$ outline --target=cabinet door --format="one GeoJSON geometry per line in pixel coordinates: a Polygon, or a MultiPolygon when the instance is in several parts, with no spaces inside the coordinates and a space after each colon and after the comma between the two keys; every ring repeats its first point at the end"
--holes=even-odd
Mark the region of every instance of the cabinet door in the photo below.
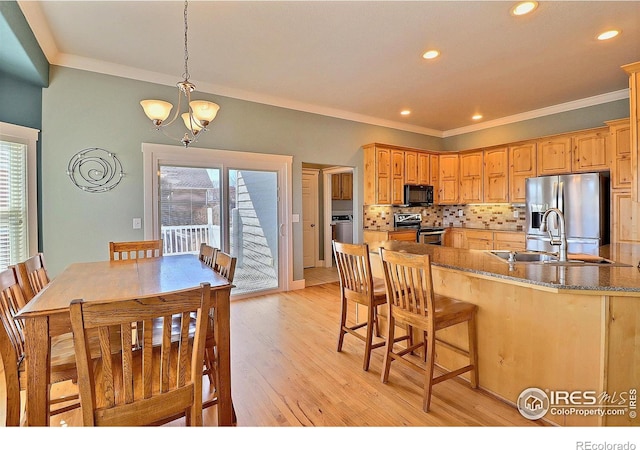
{"type": "Polygon", "coordinates": [[[456,248],[465,248],[464,235],[464,231],[457,229],[446,229],[443,241],[444,246],[456,248]]]}
{"type": "Polygon", "coordinates": [[[441,204],[458,204],[458,194],[459,182],[458,178],[459,156],[458,154],[446,155],[441,154],[439,158],[439,171],[440,175],[439,180],[440,193],[439,202],[441,204]]]}
{"type": "Polygon", "coordinates": [[[497,203],[503,203],[508,201],[508,150],[505,146],[504,148],[485,150],[484,155],[484,184],[483,188],[484,194],[484,202],[497,203]]]}
{"type": "Polygon", "coordinates": [[[439,176],[439,155],[435,154],[429,154],[429,169],[430,175],[429,173],[430,180],[429,184],[433,185],[434,193],[434,204],[440,203],[439,176]]]}
{"type": "Polygon", "coordinates": [[[524,203],[526,194],[525,182],[526,178],[535,177],[536,173],[537,148],[535,142],[528,142],[519,144],[509,147],[509,198],[511,203],[524,203]]]}
{"type": "Polygon", "coordinates": [[[392,150],[391,153],[392,180],[391,191],[391,204],[399,205],[404,203],[404,161],[404,151],[400,150],[392,150]]]}
{"type": "Polygon", "coordinates": [[[524,251],[526,248],[526,241],[524,232],[494,232],[494,236],[493,247],[494,250],[503,250],[524,251]]]}
{"type": "Polygon", "coordinates": [[[343,200],[352,200],[353,182],[353,173],[341,173],[340,176],[340,198],[343,200]]]}
{"type": "Polygon", "coordinates": [[[632,185],[630,123],[627,118],[626,120],[607,122],[610,126],[610,149],[613,154],[612,160],[611,175],[612,188],[616,189],[621,188],[626,189],[630,189],[632,185]]]}
{"type": "Polygon", "coordinates": [[[613,243],[640,243],[640,203],[633,201],[631,192],[627,190],[623,191],[612,191],[612,225],[611,223],[613,243]]]}
{"type": "Polygon", "coordinates": [[[537,172],[538,176],[568,173],[571,173],[571,146],[572,140],[570,136],[562,136],[555,138],[540,140],[537,145],[537,172]]]}
{"type": "Polygon", "coordinates": [[[377,204],[391,204],[391,150],[382,148],[376,149],[377,169],[377,204]]]}
{"type": "Polygon", "coordinates": [[[609,170],[610,166],[610,162],[609,151],[607,143],[607,130],[600,130],[577,134],[573,136],[573,159],[572,172],[592,172],[609,170]]]}
{"type": "Polygon", "coordinates": [[[331,176],[332,194],[332,200],[340,200],[341,198],[341,174],[334,174],[331,176]]]}
{"type": "Polygon", "coordinates": [[[405,184],[418,184],[418,155],[416,151],[404,151],[404,158],[405,156],[404,162],[405,184]]]}
{"type": "Polygon", "coordinates": [[[478,152],[464,153],[460,155],[460,202],[464,204],[469,203],[479,203],[483,201],[483,151],[476,151],[478,152]]]}
{"type": "Polygon", "coordinates": [[[414,229],[410,231],[397,231],[389,233],[389,239],[392,240],[398,240],[416,242],[417,238],[417,233],[414,229]]]}
{"type": "Polygon", "coordinates": [[[417,152],[417,184],[422,185],[430,185],[430,155],[427,153],[417,152]]]}

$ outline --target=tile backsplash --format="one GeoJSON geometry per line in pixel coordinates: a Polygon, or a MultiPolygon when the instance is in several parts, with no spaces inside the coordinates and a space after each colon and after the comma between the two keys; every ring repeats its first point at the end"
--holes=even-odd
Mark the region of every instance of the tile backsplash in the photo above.
{"type": "Polygon", "coordinates": [[[395,207],[383,205],[369,206],[364,206],[363,225],[365,229],[373,229],[393,227],[393,213],[422,213],[422,226],[433,226],[479,228],[508,231],[523,231],[525,226],[525,215],[526,209],[524,205],[510,204],[475,204],[471,205],[438,205],[427,207],[395,207]],[[518,218],[514,217],[516,211],[518,218]],[[461,210],[463,216],[459,215],[461,210]]]}

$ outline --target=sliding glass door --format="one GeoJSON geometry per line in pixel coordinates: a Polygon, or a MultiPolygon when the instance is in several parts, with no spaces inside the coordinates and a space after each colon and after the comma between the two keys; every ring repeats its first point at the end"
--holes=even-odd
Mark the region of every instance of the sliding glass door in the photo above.
{"type": "Polygon", "coordinates": [[[290,233],[291,207],[290,203],[291,157],[285,156],[190,148],[187,154],[183,148],[154,144],[143,144],[145,171],[145,210],[144,231],[145,239],[163,239],[164,255],[198,253],[202,242],[211,245],[237,258],[232,297],[246,296],[250,294],[289,289],[292,278],[292,237],[290,233]]]}

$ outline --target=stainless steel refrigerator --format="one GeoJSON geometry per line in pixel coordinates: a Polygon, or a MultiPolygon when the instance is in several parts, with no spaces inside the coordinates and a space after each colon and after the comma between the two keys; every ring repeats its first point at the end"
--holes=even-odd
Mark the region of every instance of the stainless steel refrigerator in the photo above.
{"type": "MultiPolygon", "coordinates": [[[[551,245],[548,233],[540,231],[541,217],[548,208],[557,208],[563,212],[569,253],[582,253],[597,254],[598,247],[609,243],[609,178],[607,173],[588,173],[530,178],[526,180],[526,250],[557,251],[559,247],[551,245]]],[[[559,236],[559,223],[555,214],[550,214],[548,223],[550,232],[555,236],[559,236]]]]}

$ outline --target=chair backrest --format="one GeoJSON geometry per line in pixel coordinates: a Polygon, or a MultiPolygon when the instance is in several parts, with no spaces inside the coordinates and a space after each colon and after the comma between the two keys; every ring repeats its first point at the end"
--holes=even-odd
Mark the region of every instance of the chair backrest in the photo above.
{"type": "MultiPolygon", "coordinates": [[[[0,351],[3,358],[12,352],[17,364],[18,365],[24,354],[24,334],[23,321],[15,318],[17,314],[26,303],[23,292],[19,284],[16,268],[11,267],[0,272],[0,320],[3,326],[3,330],[0,330],[0,351]]],[[[5,360],[5,370],[9,370],[6,366],[9,360],[5,360]]]]}
{"type": "Polygon", "coordinates": [[[229,254],[219,250],[216,252],[214,265],[213,267],[215,271],[229,280],[230,283],[233,282],[237,258],[233,257],[229,254]]]}
{"type": "Polygon", "coordinates": [[[364,304],[368,304],[373,295],[373,280],[371,270],[369,254],[369,248],[367,244],[354,244],[342,243],[334,240],[332,241],[335,259],[340,281],[341,288],[346,299],[356,301],[364,304]]]}
{"type": "Polygon", "coordinates": [[[155,257],[159,257],[163,255],[163,240],[148,240],[146,241],[114,242],[109,242],[110,252],[110,260],[138,259],[155,257]]]}
{"type": "Polygon", "coordinates": [[[155,297],[127,299],[114,302],[86,302],[74,299],[70,307],[71,324],[73,332],[83,424],[87,426],[137,426],[159,424],[184,414],[191,425],[202,425],[202,388],[203,366],[207,313],[210,307],[210,285],[203,282],[198,289],[155,297]],[[106,356],[103,349],[112,349],[110,334],[114,328],[119,330],[122,343],[130,343],[134,332],[141,332],[140,348],[132,349],[132,345],[122,345],[119,352],[110,351],[106,356]],[[162,321],[162,338],[160,346],[152,342],[154,322],[162,321]],[[89,348],[89,337],[92,333],[100,339],[100,354],[95,357],[89,348]],[[195,316],[195,329],[192,341],[189,335],[190,324],[195,316]],[[179,317],[179,327],[172,329],[172,323],[179,317]],[[141,331],[136,328],[140,322],[143,326],[141,331]]]}
{"type": "Polygon", "coordinates": [[[427,320],[433,328],[435,307],[434,303],[434,293],[430,259],[429,255],[420,255],[403,252],[391,251],[380,248],[380,253],[385,280],[387,295],[387,300],[390,310],[395,309],[397,313],[411,324],[411,316],[419,316],[418,320],[422,321],[427,320]]]}
{"type": "Polygon", "coordinates": [[[218,249],[211,246],[203,242],[200,247],[199,257],[200,261],[204,262],[207,266],[213,267],[216,256],[218,249]]]}
{"type": "Polygon", "coordinates": [[[26,301],[28,302],[50,282],[50,279],[47,272],[43,253],[39,253],[16,265],[17,270],[18,280],[23,291],[26,301]]]}

